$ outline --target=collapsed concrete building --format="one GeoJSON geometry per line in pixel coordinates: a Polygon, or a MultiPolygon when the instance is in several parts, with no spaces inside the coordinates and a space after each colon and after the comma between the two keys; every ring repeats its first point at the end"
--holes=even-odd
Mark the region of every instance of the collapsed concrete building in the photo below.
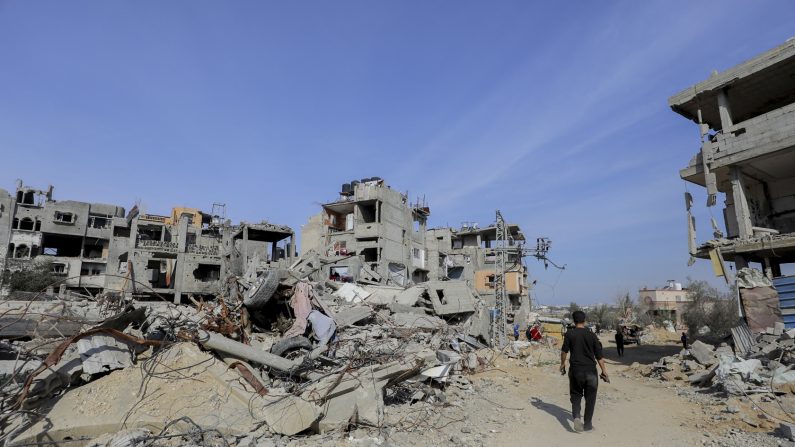
{"type": "Polygon", "coordinates": [[[769,280],[773,279],[782,296],[782,305],[788,327],[795,327],[795,281],[782,277],[782,265],[795,262],[795,81],[795,40],[790,41],[723,72],[717,73],[671,97],[668,103],[674,111],[698,124],[701,137],[701,149],[680,172],[681,179],[707,189],[707,206],[715,206],[719,192],[725,194],[724,218],[725,232],[713,220],[714,238],[699,245],[696,240],[695,221],[691,213],[692,195],[686,194],[689,232],[689,250],[692,258],[711,259],[717,273],[729,279],[730,275],[723,266],[724,260],[733,261],[738,272],[756,262],[769,280]]]}
{"type": "MultiPolygon", "coordinates": [[[[445,288],[453,286],[449,281],[462,281],[477,292],[491,308],[495,305],[495,281],[498,244],[505,247],[507,258],[505,273],[506,292],[511,302],[509,313],[511,318],[522,309],[516,320],[525,323],[530,307],[527,267],[521,261],[527,254],[524,248],[525,237],[517,224],[505,224],[509,241],[499,241],[496,224],[481,228],[475,223],[464,223],[460,228],[427,228],[431,209],[426,202],[418,200],[412,204],[407,195],[388,186],[382,178],[374,177],[343,184],[337,200],[323,204],[321,212],[311,217],[302,228],[301,237],[302,253],[314,251],[327,258],[323,268],[323,275],[330,280],[405,287],[422,283],[442,304],[446,301],[445,288]]],[[[548,246],[548,240],[542,239],[539,243],[548,246]]]]}
{"type": "Polygon", "coordinates": [[[228,274],[240,275],[252,259],[261,261],[261,268],[284,267],[295,257],[295,234],[290,227],[263,222],[258,224],[242,223],[235,225],[224,219],[223,213],[206,213],[194,208],[175,207],[169,216],[140,213],[137,206],[126,213],[122,206],[72,201],[55,201],[52,187],[45,191],[27,187],[20,181],[13,196],[0,188],[0,271],[15,271],[37,262],[48,262],[53,275],[62,278],[59,291],[93,295],[100,293],[116,293],[129,295],[137,299],[164,298],[178,303],[189,294],[199,297],[215,295],[228,274]]]}
{"type": "Polygon", "coordinates": [[[339,200],[327,204],[304,228],[302,254],[297,257],[291,229],[264,223],[232,226],[218,215],[187,208],[174,208],[168,217],[74,202],[56,202],[50,190],[40,201],[26,202],[28,189],[19,184],[17,198],[4,194],[4,205],[10,270],[45,259],[52,266],[62,263],[66,296],[22,294],[0,302],[0,442],[65,444],[71,441],[126,437],[152,441],[163,435],[183,439],[205,429],[221,439],[250,438],[244,445],[301,434],[314,446],[318,436],[341,434],[355,427],[406,427],[410,430],[445,412],[445,385],[471,386],[462,375],[490,369],[494,357],[488,347],[507,348],[508,314],[516,321],[527,322],[516,312],[530,309],[524,256],[543,257],[550,244],[542,238],[534,251],[523,248],[525,238],[517,225],[507,224],[498,210],[494,226],[427,229],[428,205],[410,204],[406,195],[391,189],[380,179],[343,185],[339,200]],[[68,212],[70,232],[56,231],[43,221],[68,212]],[[84,263],[103,265],[106,270],[86,275],[84,263]],[[21,219],[31,217],[33,229],[20,229],[21,219]],[[81,283],[85,276],[107,278],[95,283],[81,283]],[[104,295],[68,294],[73,290],[104,295]],[[30,251],[18,247],[29,240],[30,251]]]}

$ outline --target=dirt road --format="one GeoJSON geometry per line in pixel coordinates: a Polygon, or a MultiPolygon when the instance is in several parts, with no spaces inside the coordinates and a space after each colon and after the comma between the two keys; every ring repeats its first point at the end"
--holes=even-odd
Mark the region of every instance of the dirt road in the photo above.
{"type": "Polygon", "coordinates": [[[679,351],[676,345],[627,347],[625,356],[619,360],[615,355],[615,349],[607,346],[606,355],[611,384],[600,382],[597,407],[594,419],[595,431],[586,433],[576,433],[571,426],[567,377],[558,374],[556,364],[530,369],[503,360],[505,371],[522,378],[514,394],[502,405],[519,408],[522,404],[527,405],[521,416],[521,421],[503,429],[490,445],[530,445],[526,442],[531,439],[533,445],[556,446],[647,446],[700,445],[704,435],[700,427],[705,421],[699,407],[688,402],[657,381],[626,377],[623,373],[627,366],[635,361],[647,363],[679,351]]]}
{"type": "MultiPolygon", "coordinates": [[[[485,383],[487,401],[482,405],[499,415],[513,412],[513,419],[498,429],[492,429],[474,444],[501,446],[541,445],[546,447],[565,446],[733,446],[754,447],[795,446],[792,442],[781,437],[772,427],[779,424],[774,421],[746,424],[747,417],[742,415],[725,415],[726,397],[703,394],[686,384],[667,382],[643,377],[630,367],[633,363],[650,364],[663,357],[679,353],[682,347],[672,341],[662,341],[652,345],[628,346],[623,357],[617,357],[615,344],[605,337],[603,341],[611,384],[600,382],[593,432],[575,433],[571,424],[567,377],[559,375],[557,353],[549,352],[541,366],[529,368],[520,360],[501,358],[497,361],[497,369],[471,377],[474,384],[485,383]],[[492,393],[488,383],[503,384],[492,393]]],[[[731,400],[731,404],[755,414],[753,404],[731,400]]],[[[492,423],[501,418],[489,418],[492,423]]],[[[469,425],[475,425],[475,417],[469,425]]]]}

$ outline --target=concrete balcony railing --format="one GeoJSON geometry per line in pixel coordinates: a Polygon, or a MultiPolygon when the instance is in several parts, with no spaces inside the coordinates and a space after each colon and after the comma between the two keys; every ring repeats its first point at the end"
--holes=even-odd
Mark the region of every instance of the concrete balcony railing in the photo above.
{"type": "Polygon", "coordinates": [[[704,143],[710,147],[713,156],[712,169],[733,164],[762,155],[795,146],[795,103],[794,103],[765,114],[737,123],[715,137],[715,141],[704,143]]]}
{"type": "Polygon", "coordinates": [[[152,240],[138,240],[136,244],[137,248],[154,251],[166,252],[173,253],[177,253],[179,250],[179,244],[176,242],[171,242],[152,240]]]}

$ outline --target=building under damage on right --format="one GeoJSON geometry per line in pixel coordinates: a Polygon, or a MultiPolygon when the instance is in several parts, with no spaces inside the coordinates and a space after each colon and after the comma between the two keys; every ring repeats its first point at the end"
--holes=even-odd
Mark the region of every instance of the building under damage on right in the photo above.
{"type": "MultiPolygon", "coordinates": [[[[784,321],[788,327],[795,327],[795,281],[782,275],[782,265],[795,262],[795,40],[791,39],[786,43],[723,72],[713,74],[705,80],[687,88],[669,99],[669,104],[674,111],[699,125],[701,141],[699,150],[680,174],[685,181],[706,188],[708,207],[716,205],[719,192],[725,194],[724,218],[725,232],[713,221],[714,238],[699,245],[696,240],[695,221],[691,213],[692,195],[686,194],[689,231],[689,250],[692,258],[710,259],[717,272],[729,279],[731,275],[723,266],[724,261],[734,261],[735,271],[742,275],[744,268],[756,266],[778,289],[784,321]]],[[[753,304],[747,298],[743,303],[745,308],[753,304]]]]}

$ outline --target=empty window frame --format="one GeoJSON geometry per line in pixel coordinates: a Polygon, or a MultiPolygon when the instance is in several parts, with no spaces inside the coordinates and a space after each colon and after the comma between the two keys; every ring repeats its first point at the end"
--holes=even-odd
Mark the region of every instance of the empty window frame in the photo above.
{"type": "Polygon", "coordinates": [[[33,231],[35,226],[34,220],[32,218],[26,217],[19,221],[19,230],[29,231],[33,231]]]}
{"type": "Polygon", "coordinates": [[[193,271],[193,275],[195,280],[202,282],[211,282],[220,280],[221,267],[220,265],[210,264],[199,264],[193,271]]]}
{"type": "Polygon", "coordinates": [[[362,223],[375,223],[377,220],[377,206],[378,202],[374,202],[370,203],[363,203],[359,205],[359,210],[362,223]]]}
{"type": "Polygon", "coordinates": [[[111,227],[112,218],[111,216],[99,214],[95,214],[89,213],[88,224],[89,228],[101,229],[105,229],[111,227]]]}
{"type": "Polygon", "coordinates": [[[54,221],[58,223],[67,224],[74,224],[76,217],[73,213],[69,212],[55,211],[54,214],[54,221]]]}

